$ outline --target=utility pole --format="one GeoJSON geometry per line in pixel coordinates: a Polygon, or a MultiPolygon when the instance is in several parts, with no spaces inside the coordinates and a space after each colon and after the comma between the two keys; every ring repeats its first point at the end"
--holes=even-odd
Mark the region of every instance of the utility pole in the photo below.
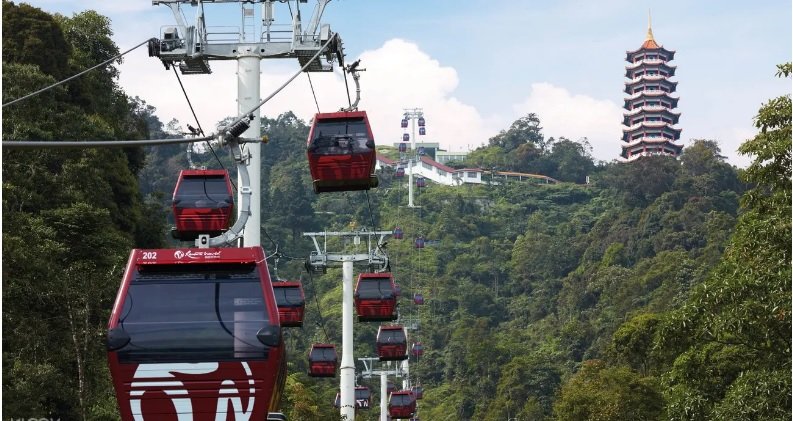
{"type": "Polygon", "coordinates": [[[409,198],[408,207],[412,208],[417,206],[414,205],[414,168],[419,165],[419,161],[415,146],[416,138],[416,123],[419,118],[423,118],[424,114],[422,108],[414,108],[410,109],[404,109],[403,118],[409,120],[411,123],[411,148],[409,160],[410,166],[408,181],[409,198]]]}
{"type": "Polygon", "coordinates": [[[341,232],[326,232],[304,233],[303,235],[311,238],[315,246],[315,251],[312,251],[306,264],[307,269],[323,273],[331,263],[342,263],[343,296],[342,303],[342,357],[340,365],[340,414],[346,421],[353,421],[355,417],[355,368],[353,342],[353,315],[354,311],[353,270],[354,263],[365,263],[370,270],[375,267],[384,272],[388,266],[388,258],[383,249],[386,236],[391,235],[394,231],[368,231],[364,229],[359,231],[341,232]],[[336,237],[349,238],[353,239],[354,252],[327,252],[328,237],[336,237]],[[357,252],[357,248],[362,248],[362,237],[366,239],[367,252],[357,252]],[[317,238],[322,238],[322,246],[317,238]]]}
{"type": "MultiPolygon", "coordinates": [[[[262,59],[287,58],[297,58],[305,72],[332,72],[334,59],[343,67],[343,53],[340,39],[327,24],[320,25],[321,16],[329,0],[318,0],[309,23],[303,29],[300,6],[305,0],[207,0],[213,5],[231,3],[239,4],[242,16],[241,25],[217,27],[206,26],[203,0],[152,0],[153,5],[165,5],[172,10],[177,25],[163,27],[158,38],[150,40],[148,47],[150,56],[159,58],[167,70],[176,65],[183,74],[211,74],[209,60],[237,60],[238,118],[252,116],[249,127],[241,136],[251,139],[261,138],[260,113],[260,63],[262,59]],[[282,7],[285,2],[291,12],[294,3],[294,13],[289,24],[276,25],[275,3],[282,7]],[[182,9],[183,5],[194,7],[195,23],[188,26],[182,9]],[[262,5],[258,13],[261,20],[260,32],[255,23],[257,13],[256,4],[262,5]]],[[[242,246],[260,246],[261,180],[261,143],[249,143],[246,153],[249,157],[250,190],[246,192],[238,191],[240,203],[244,193],[250,197],[250,203],[246,225],[242,234],[242,246]]],[[[239,208],[238,219],[243,211],[239,208]]]]}
{"type": "Polygon", "coordinates": [[[374,362],[379,361],[379,357],[366,357],[357,359],[363,362],[365,370],[361,373],[363,378],[371,378],[376,376],[380,376],[380,421],[388,421],[388,399],[387,388],[388,376],[391,375],[397,377],[403,376],[403,373],[398,362],[395,365],[394,369],[391,369],[391,362],[388,361],[381,364],[381,368],[376,370],[374,368],[374,362]]]}

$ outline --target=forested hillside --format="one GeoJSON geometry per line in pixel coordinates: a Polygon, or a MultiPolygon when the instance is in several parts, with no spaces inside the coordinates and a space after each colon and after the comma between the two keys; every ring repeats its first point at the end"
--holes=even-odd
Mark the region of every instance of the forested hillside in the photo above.
{"type": "MultiPolygon", "coordinates": [[[[380,172],[380,187],[367,192],[313,194],[305,156],[306,123],[288,111],[261,119],[269,143],[262,146],[262,244],[268,254],[279,253],[270,263],[273,276],[304,281],[307,302],[305,327],[286,330],[290,370],[282,408],[291,421],[339,419],[333,403],[339,380],[308,378],[306,355],[312,342],[341,342],[341,268],[311,275],[302,266],[313,246],[302,232],[368,227],[405,230],[405,239],[387,241],[392,270],[402,289],[401,315],[418,317],[420,329],[411,333],[411,341],[422,341],[426,353],[411,365],[411,376],[425,388],[418,415],[425,420],[627,420],[786,419],[791,417],[790,344],[791,316],[791,107],[789,95],[763,103],[755,122],[759,134],[741,147],[754,161],[745,171],[727,164],[715,140],[693,140],[679,159],[652,157],[629,163],[594,163],[585,140],[544,139],[540,115],[527,115],[493,137],[462,165],[546,174],[564,182],[554,185],[514,182],[493,185],[449,187],[431,184],[417,193],[418,209],[407,208],[407,188],[388,168],[380,172]],[[412,240],[421,235],[428,241],[426,248],[416,250],[412,240]],[[424,306],[412,304],[416,291],[426,297],[424,306]]],[[[188,165],[183,146],[134,149],[3,151],[3,414],[12,417],[60,417],[64,419],[118,419],[104,349],[105,326],[129,249],[177,245],[167,234],[169,199],[179,171],[188,165]]],[[[139,139],[161,137],[180,131],[176,121],[166,127],[154,115],[154,108],[120,90],[112,67],[3,109],[3,140],[139,139]]],[[[118,54],[107,19],[89,11],[72,17],[51,16],[29,6],[3,2],[3,103],[118,54]],[[51,54],[39,54],[44,46],[55,46],[51,54]]],[[[376,324],[356,323],[356,357],[373,356],[376,324]]],[[[220,164],[213,154],[193,154],[194,161],[216,169],[220,164]]],[[[379,410],[360,411],[357,419],[375,420],[379,410]]],[[[379,380],[359,380],[379,391],[379,380]]],[[[780,66],[780,76],[789,76],[790,64],[780,66]]],[[[231,167],[225,153],[218,153],[224,166],[231,167]]]]}

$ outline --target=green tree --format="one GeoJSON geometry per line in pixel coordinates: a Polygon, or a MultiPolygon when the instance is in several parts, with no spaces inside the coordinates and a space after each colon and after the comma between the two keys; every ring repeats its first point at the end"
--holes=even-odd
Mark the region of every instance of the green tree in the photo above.
{"type": "MultiPolygon", "coordinates": [[[[682,418],[707,419],[717,414],[731,418],[742,418],[742,414],[790,414],[790,377],[791,361],[790,347],[791,315],[791,151],[791,103],[790,94],[769,101],[760,108],[754,123],[761,133],[740,146],[739,152],[754,156],[754,160],[743,174],[744,180],[754,185],[741,199],[742,213],[739,217],[735,231],[718,267],[710,278],[696,288],[685,306],[670,318],[672,328],[661,337],[661,343],[673,347],[675,341],[689,345],[675,363],[668,376],[670,412],[682,418]],[[698,375],[712,372],[722,361],[727,361],[729,376],[723,376],[716,385],[702,385],[698,375]],[[769,392],[783,387],[787,390],[785,398],[767,399],[769,392]],[[731,358],[714,358],[726,355],[731,358]]],[[[779,67],[781,75],[789,76],[790,63],[779,67]]]]}
{"type": "Polygon", "coordinates": [[[557,420],[589,420],[593,421],[618,420],[663,420],[663,401],[657,385],[652,379],[641,377],[625,367],[609,367],[603,361],[591,360],[583,363],[581,369],[562,387],[559,398],[554,405],[554,415],[557,420]]]}
{"type": "Polygon", "coordinates": [[[541,130],[539,117],[534,113],[530,113],[513,122],[508,130],[504,131],[489,139],[489,145],[494,146],[498,146],[509,152],[514,150],[520,146],[526,144],[530,144],[541,151],[545,148],[544,137],[541,130]]]}

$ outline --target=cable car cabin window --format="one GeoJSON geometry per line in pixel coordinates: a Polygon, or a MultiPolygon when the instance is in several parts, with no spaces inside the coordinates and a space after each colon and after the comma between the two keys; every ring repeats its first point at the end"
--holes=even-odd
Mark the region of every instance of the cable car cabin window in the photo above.
{"type": "Polygon", "coordinates": [[[215,176],[201,176],[199,177],[187,176],[183,178],[174,197],[174,205],[181,208],[224,208],[232,205],[234,199],[230,194],[225,177],[221,175],[215,176]]]}
{"type": "Polygon", "coordinates": [[[394,293],[391,285],[390,278],[364,278],[359,283],[357,293],[359,298],[364,299],[379,299],[394,298],[394,293]]]}
{"type": "Polygon", "coordinates": [[[309,360],[313,362],[332,362],[337,360],[337,354],[334,347],[312,347],[309,357],[309,360]]]}
{"type": "Polygon", "coordinates": [[[406,340],[404,333],[402,329],[382,329],[378,335],[377,339],[377,343],[385,344],[390,343],[404,343],[406,340]]]}
{"type": "Polygon", "coordinates": [[[273,289],[277,304],[280,307],[299,307],[305,305],[305,300],[301,295],[299,287],[274,287],[273,289]]]}
{"type": "Polygon", "coordinates": [[[413,403],[414,399],[411,394],[403,393],[392,393],[389,402],[390,406],[396,406],[405,407],[409,406],[413,403]]]}
{"type": "Polygon", "coordinates": [[[369,151],[374,148],[374,143],[368,136],[368,131],[363,117],[358,118],[334,119],[325,119],[317,121],[314,131],[314,136],[311,143],[310,150],[312,153],[322,155],[342,155],[354,153],[364,153],[369,151]]]}
{"type": "Polygon", "coordinates": [[[118,325],[130,336],[130,342],[118,351],[119,362],[161,362],[247,360],[266,359],[268,354],[267,349],[257,338],[257,332],[270,323],[256,265],[170,265],[144,266],[137,272],[129,287],[118,325]]]}

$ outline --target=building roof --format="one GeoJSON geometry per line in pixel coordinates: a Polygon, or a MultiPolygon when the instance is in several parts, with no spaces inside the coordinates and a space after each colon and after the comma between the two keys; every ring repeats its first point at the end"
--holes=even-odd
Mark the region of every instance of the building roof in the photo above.
{"type": "Polygon", "coordinates": [[[427,164],[447,172],[452,173],[456,171],[455,169],[439,163],[435,161],[429,157],[425,156],[421,156],[421,161],[427,164]]]}
{"type": "Polygon", "coordinates": [[[384,155],[378,154],[376,156],[377,160],[382,162],[387,165],[392,165],[396,163],[396,161],[386,157],[384,155]]]}
{"type": "Polygon", "coordinates": [[[464,168],[455,170],[453,171],[457,172],[484,172],[484,170],[480,168],[464,168]]]}
{"type": "Polygon", "coordinates": [[[657,43],[655,39],[652,30],[652,26],[651,17],[648,13],[648,29],[647,34],[645,40],[639,49],[632,51],[627,51],[629,61],[633,61],[629,58],[633,55],[643,50],[662,50],[670,54],[670,61],[673,57],[675,51],[664,49],[661,45],[657,43]]]}

